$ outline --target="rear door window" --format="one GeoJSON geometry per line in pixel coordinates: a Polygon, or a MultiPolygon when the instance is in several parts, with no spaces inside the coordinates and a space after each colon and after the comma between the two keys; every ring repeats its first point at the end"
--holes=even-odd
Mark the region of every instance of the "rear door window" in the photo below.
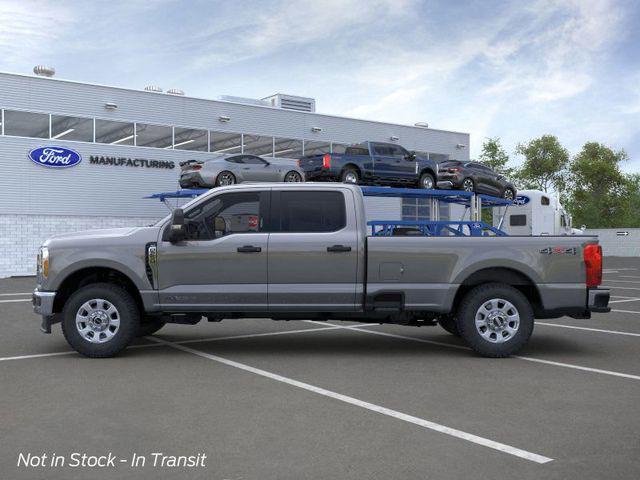
{"type": "Polygon", "coordinates": [[[340,192],[326,191],[281,191],[280,196],[279,231],[283,232],[314,233],[338,231],[346,226],[346,215],[344,195],[340,192]]]}

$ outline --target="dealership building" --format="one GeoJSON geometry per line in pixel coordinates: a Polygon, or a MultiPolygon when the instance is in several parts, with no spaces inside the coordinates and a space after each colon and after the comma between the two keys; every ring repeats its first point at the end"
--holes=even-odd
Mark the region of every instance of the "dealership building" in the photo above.
{"type": "MultiPolygon", "coordinates": [[[[0,73],[0,277],[34,274],[36,250],[46,238],[57,234],[89,229],[133,226],[150,224],[168,213],[165,205],[142,197],[153,193],[178,190],[179,162],[191,159],[204,160],[221,153],[246,153],[292,159],[309,154],[344,151],[345,146],[366,140],[396,143],[439,161],[450,158],[464,160],[469,158],[469,134],[432,129],[423,124],[410,126],[355,119],[316,113],[314,99],[280,94],[258,100],[223,96],[215,100],[190,97],[175,89],[164,92],[156,86],[138,90],[53,79],[51,69],[36,67],[37,76],[0,73]],[[66,168],[52,168],[32,160],[34,150],[42,159],[58,151],[74,153],[66,168]]],[[[367,205],[369,217],[428,219],[429,207],[414,200],[370,198],[367,205]]],[[[445,209],[439,213],[446,218],[445,209]]]]}

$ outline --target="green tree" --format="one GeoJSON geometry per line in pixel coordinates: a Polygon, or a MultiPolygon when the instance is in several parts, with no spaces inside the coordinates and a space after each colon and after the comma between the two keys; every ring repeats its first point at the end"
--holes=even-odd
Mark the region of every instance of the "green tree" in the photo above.
{"type": "Polygon", "coordinates": [[[520,187],[538,189],[546,192],[550,190],[561,191],[565,188],[567,175],[567,167],[569,163],[569,151],[563,147],[554,135],[544,135],[517,146],[516,153],[524,156],[524,161],[521,167],[515,174],[520,187]]]}
{"type": "Polygon", "coordinates": [[[479,162],[491,168],[497,172],[508,177],[512,176],[514,172],[513,168],[507,166],[510,160],[509,156],[506,152],[502,145],[499,137],[491,137],[485,139],[482,147],[482,151],[478,159],[479,162]]]}
{"type": "Polygon", "coordinates": [[[593,228],[631,226],[639,222],[634,210],[639,206],[640,178],[626,175],[620,170],[620,163],[628,159],[627,155],[623,150],[615,151],[603,144],[596,142],[588,142],[573,159],[570,166],[568,199],[567,205],[573,216],[575,225],[585,224],[593,228]]]}

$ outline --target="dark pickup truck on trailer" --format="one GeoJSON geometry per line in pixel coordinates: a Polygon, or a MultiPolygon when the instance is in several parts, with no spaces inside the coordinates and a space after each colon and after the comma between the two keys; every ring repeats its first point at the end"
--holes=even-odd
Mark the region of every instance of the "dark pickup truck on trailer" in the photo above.
{"type": "Polygon", "coordinates": [[[602,257],[596,236],[530,237],[482,236],[438,236],[396,236],[368,234],[362,188],[353,185],[320,183],[264,183],[221,187],[208,191],[153,226],[90,231],[56,236],[46,241],[38,254],[37,287],[33,295],[34,310],[42,316],[42,331],[50,333],[52,324],[60,322],[68,343],[80,353],[93,357],[115,356],[137,336],[152,334],[167,322],[193,324],[205,317],[214,322],[226,318],[262,317],[280,320],[308,319],[323,320],[345,320],[416,325],[440,324],[447,330],[462,337],[478,354],[501,358],[521,350],[532,333],[535,318],[548,318],[566,315],[587,319],[592,311],[608,312],[609,290],[601,288],[602,257]]]}
{"type": "Polygon", "coordinates": [[[363,143],[346,147],[345,154],[329,153],[306,156],[299,160],[299,166],[304,170],[306,181],[323,180],[338,181],[354,184],[372,184],[390,186],[415,186],[425,189],[436,189],[438,174],[438,164],[434,161],[408,151],[399,145],[387,143],[371,142],[363,143]]]}

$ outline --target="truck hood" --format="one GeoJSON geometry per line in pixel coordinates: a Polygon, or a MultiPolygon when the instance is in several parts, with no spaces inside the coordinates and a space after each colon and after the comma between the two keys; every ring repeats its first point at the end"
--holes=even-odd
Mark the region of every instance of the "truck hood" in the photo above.
{"type": "Polygon", "coordinates": [[[131,227],[104,229],[88,230],[56,235],[48,239],[43,245],[50,248],[88,245],[95,246],[105,245],[112,246],[120,244],[130,245],[133,243],[142,243],[142,246],[148,242],[156,241],[159,229],[156,225],[148,227],[131,227]]]}

